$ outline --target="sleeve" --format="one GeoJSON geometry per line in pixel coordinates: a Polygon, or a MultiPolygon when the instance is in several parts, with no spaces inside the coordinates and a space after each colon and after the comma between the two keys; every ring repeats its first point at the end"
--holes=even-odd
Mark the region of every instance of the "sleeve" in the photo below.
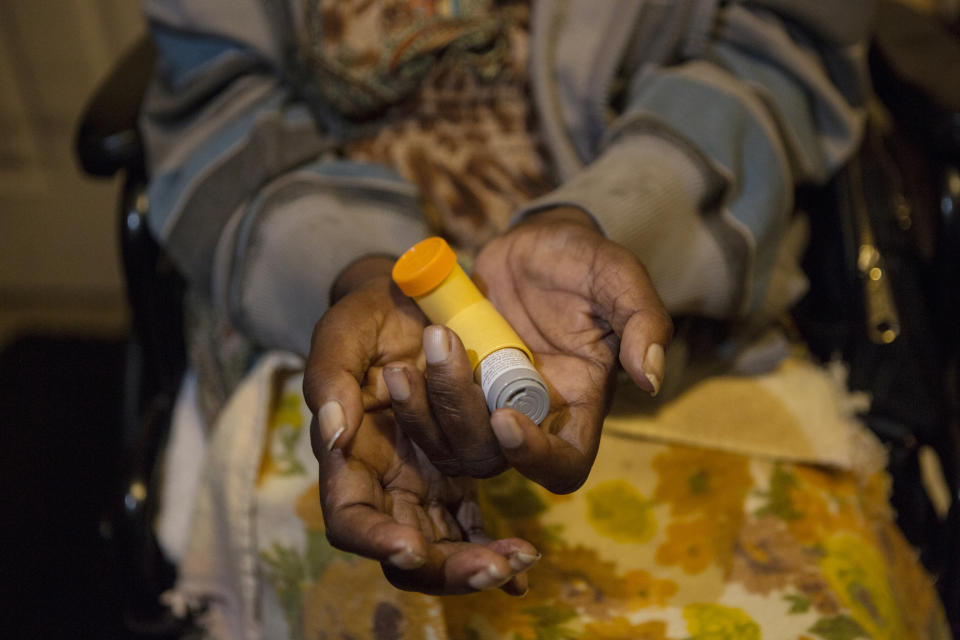
{"type": "Polygon", "coordinates": [[[751,3],[729,2],[717,5],[701,37],[685,41],[686,56],[673,65],[640,65],[628,77],[625,106],[604,131],[595,157],[558,189],[528,206],[520,215],[557,205],[576,206],[591,214],[609,237],[633,250],[643,260],[671,313],[733,319],[768,312],[772,283],[782,268],[782,252],[790,225],[795,185],[824,182],[853,152],[861,139],[864,120],[866,39],[870,28],[871,2],[861,1],[759,0],[751,3]]]}
{"type": "MultiPolygon", "coordinates": [[[[150,2],[151,33],[158,49],[158,63],[141,118],[150,177],[148,225],[191,284],[208,293],[239,328],[263,346],[306,354],[314,324],[328,306],[330,288],[339,271],[359,257],[373,254],[397,255],[427,234],[415,188],[385,167],[346,162],[336,158],[331,140],[320,132],[307,108],[282,81],[278,63],[261,28],[246,41],[241,33],[219,36],[210,22],[216,15],[236,25],[229,7],[207,12],[201,32],[173,7],[186,12],[185,4],[150,2]]],[[[244,19],[262,26],[253,8],[244,19]]]]}

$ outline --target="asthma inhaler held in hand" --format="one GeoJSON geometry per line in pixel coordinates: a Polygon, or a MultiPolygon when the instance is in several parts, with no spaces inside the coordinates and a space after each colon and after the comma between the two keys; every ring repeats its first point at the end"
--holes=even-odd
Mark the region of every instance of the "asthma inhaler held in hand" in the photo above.
{"type": "Polygon", "coordinates": [[[393,279],[403,292],[414,300],[432,323],[445,325],[459,336],[466,350],[476,381],[480,383],[490,412],[506,406],[526,415],[538,425],[545,417],[549,409],[549,396],[544,381],[532,364],[532,354],[513,329],[478,289],[458,264],[455,253],[441,237],[431,237],[420,242],[403,254],[395,264],[392,273],[393,279]]]}

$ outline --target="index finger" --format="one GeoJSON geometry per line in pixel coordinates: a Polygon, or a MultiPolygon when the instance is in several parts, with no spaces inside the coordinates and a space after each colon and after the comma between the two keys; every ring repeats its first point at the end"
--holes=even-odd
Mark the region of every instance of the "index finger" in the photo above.
{"type": "Polygon", "coordinates": [[[349,303],[332,306],[321,318],[315,327],[303,379],[303,390],[306,403],[318,420],[320,436],[326,449],[349,442],[359,426],[364,414],[363,396],[361,386],[376,351],[378,336],[378,324],[371,313],[361,314],[351,313],[353,307],[349,303]]]}

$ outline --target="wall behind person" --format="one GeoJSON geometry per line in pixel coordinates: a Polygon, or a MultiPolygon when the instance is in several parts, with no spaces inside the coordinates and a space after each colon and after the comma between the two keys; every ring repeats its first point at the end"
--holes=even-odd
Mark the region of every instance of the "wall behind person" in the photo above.
{"type": "Polygon", "coordinates": [[[84,104],[123,51],[145,32],[137,1],[127,0],[3,0],[0,4],[0,234],[0,345],[21,333],[63,333],[118,334],[125,329],[126,315],[116,237],[116,202],[119,183],[114,180],[95,180],[85,177],[75,164],[72,146],[75,127],[84,104]]]}

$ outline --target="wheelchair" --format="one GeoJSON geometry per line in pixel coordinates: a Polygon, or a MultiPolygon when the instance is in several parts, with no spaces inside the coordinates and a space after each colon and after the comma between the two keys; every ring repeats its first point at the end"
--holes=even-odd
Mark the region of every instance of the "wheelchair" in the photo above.
{"type": "Polygon", "coordinates": [[[75,148],[80,165],[88,175],[103,177],[122,175],[123,184],[119,197],[119,241],[128,303],[131,311],[131,326],[126,345],[121,414],[122,434],[120,470],[101,528],[122,577],[121,591],[125,597],[122,615],[123,626],[136,638],[176,638],[185,636],[190,624],[172,616],[160,602],[159,595],[174,584],[176,569],[166,560],[152,531],[159,504],[157,497],[162,454],[171,422],[174,404],[186,365],[186,350],[182,322],[185,281],[153,238],[147,226],[147,179],[142,142],[137,129],[137,116],[152,73],[156,54],[152,41],[145,37],[128,50],[96,91],[84,111],[76,135],[75,148]]]}

